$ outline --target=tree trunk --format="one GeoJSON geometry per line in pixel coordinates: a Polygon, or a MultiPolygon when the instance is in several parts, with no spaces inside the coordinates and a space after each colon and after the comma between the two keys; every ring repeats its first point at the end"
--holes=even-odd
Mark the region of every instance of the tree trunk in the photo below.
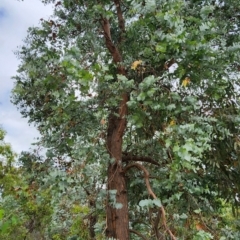
{"type": "MultiPolygon", "coordinates": [[[[107,214],[107,228],[106,233],[107,237],[111,237],[120,240],[129,240],[129,227],[128,208],[128,204],[126,186],[124,175],[122,169],[122,139],[123,133],[125,129],[126,123],[125,115],[123,111],[119,118],[113,114],[109,115],[107,142],[107,146],[111,157],[115,160],[114,163],[110,164],[108,168],[108,190],[116,190],[116,203],[121,203],[121,208],[117,209],[110,201],[109,197],[108,195],[107,214]]],[[[123,96],[123,100],[121,104],[120,111],[126,108],[126,102],[127,96],[123,96]]]]}
{"type": "Polygon", "coordinates": [[[106,233],[107,237],[112,237],[119,240],[128,240],[129,238],[129,230],[128,207],[128,203],[127,199],[126,186],[124,177],[121,172],[121,167],[116,164],[111,164],[108,169],[108,180],[109,178],[108,190],[115,190],[117,191],[116,196],[116,203],[121,203],[122,205],[121,209],[116,209],[114,205],[113,205],[108,200],[107,211],[107,229],[106,233]]]}
{"type": "MultiPolygon", "coordinates": [[[[122,95],[122,100],[119,106],[119,109],[112,110],[110,114],[108,119],[107,140],[107,149],[109,153],[111,158],[114,159],[114,163],[109,164],[108,171],[108,182],[107,187],[108,191],[112,190],[116,190],[116,203],[120,203],[122,206],[118,209],[113,205],[111,203],[108,194],[107,215],[107,228],[106,233],[107,237],[116,239],[121,240],[129,240],[129,229],[128,208],[128,204],[126,186],[124,175],[122,169],[122,142],[123,136],[126,126],[127,106],[128,96],[127,92],[122,95]]],[[[125,68],[121,64],[122,60],[122,56],[119,50],[112,40],[111,33],[111,28],[109,20],[101,15],[100,23],[102,27],[104,35],[105,41],[106,46],[112,56],[114,62],[117,66],[117,72],[118,74],[126,76],[125,68]]],[[[123,40],[122,35],[125,31],[125,25],[123,15],[121,8],[121,0],[113,0],[116,7],[117,13],[119,31],[120,33],[118,42],[119,46],[123,40]]]]}

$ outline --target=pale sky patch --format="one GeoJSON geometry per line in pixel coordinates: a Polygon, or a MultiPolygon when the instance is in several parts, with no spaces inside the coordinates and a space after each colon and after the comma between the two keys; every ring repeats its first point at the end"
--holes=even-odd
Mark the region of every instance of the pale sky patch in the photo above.
{"type": "Polygon", "coordinates": [[[36,142],[36,137],[38,136],[38,132],[34,126],[29,126],[27,119],[22,118],[16,106],[10,103],[10,97],[11,91],[14,85],[14,81],[10,78],[15,75],[19,61],[13,52],[17,50],[17,46],[21,46],[25,37],[26,37],[28,27],[36,26],[39,25],[41,18],[48,19],[52,12],[52,6],[44,6],[40,0],[26,0],[22,1],[12,0],[0,0],[0,73],[0,124],[7,133],[6,138],[6,142],[9,142],[12,146],[14,151],[18,153],[22,151],[26,151],[31,147],[31,143],[36,142]]]}

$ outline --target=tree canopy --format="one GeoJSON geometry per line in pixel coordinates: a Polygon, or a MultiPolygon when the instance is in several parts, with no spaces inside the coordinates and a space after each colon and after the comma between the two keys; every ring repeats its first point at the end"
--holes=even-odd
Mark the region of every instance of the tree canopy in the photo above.
{"type": "Polygon", "coordinates": [[[89,239],[95,239],[98,230],[109,238],[121,239],[239,239],[239,226],[232,223],[231,232],[227,227],[222,217],[224,207],[233,206],[234,211],[239,204],[240,171],[239,100],[239,80],[240,58],[239,25],[240,9],[238,0],[211,1],[207,0],[136,0],[130,1],[110,0],[94,1],[72,0],[43,0],[45,4],[54,3],[54,14],[48,19],[41,19],[40,26],[29,28],[27,37],[16,55],[22,60],[15,78],[16,83],[13,93],[13,101],[19,108],[23,116],[36,125],[42,136],[39,143],[48,149],[44,163],[55,161],[60,170],[53,178],[62,183],[68,178],[67,188],[71,193],[71,205],[88,206],[85,218],[88,219],[89,239]],[[226,231],[231,233],[233,238],[228,238],[226,231]]]}

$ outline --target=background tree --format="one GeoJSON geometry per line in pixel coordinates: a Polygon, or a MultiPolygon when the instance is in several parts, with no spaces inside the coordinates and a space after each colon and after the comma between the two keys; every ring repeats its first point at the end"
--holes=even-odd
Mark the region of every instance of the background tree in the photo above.
{"type": "MultiPolygon", "coordinates": [[[[55,157],[63,160],[67,166],[68,171],[75,171],[82,176],[80,185],[85,189],[86,196],[92,196],[92,208],[96,205],[102,190],[106,185],[106,237],[126,240],[135,236],[153,239],[179,238],[204,239],[218,238],[223,234],[215,229],[222,229],[221,220],[213,216],[222,204],[223,199],[232,204],[238,205],[239,181],[239,96],[239,5],[237,0],[215,1],[146,0],[120,1],[45,0],[44,3],[54,3],[54,14],[49,20],[42,20],[41,26],[29,28],[28,36],[18,55],[21,60],[13,94],[13,102],[19,106],[21,113],[35,123],[42,135],[41,144],[48,148],[47,157],[55,157]],[[91,171],[94,167],[98,173],[94,178],[91,171]]],[[[98,214],[93,215],[92,226],[96,225],[98,214]]]]}
{"type": "Polygon", "coordinates": [[[5,132],[1,127],[0,130],[0,193],[1,197],[3,197],[8,194],[11,190],[11,188],[15,181],[17,181],[16,174],[16,170],[14,166],[14,162],[16,155],[13,151],[10,144],[9,144],[4,141],[5,136],[5,132]]]}
{"type": "Polygon", "coordinates": [[[71,171],[67,171],[63,166],[59,165],[59,159],[44,159],[36,150],[33,152],[22,152],[17,162],[12,151],[8,144],[1,144],[1,147],[5,146],[7,151],[2,151],[1,166],[1,182],[0,217],[0,239],[11,239],[30,239],[52,239],[56,240],[73,239],[89,239],[94,234],[101,240],[101,234],[95,234],[93,228],[94,218],[90,212],[93,208],[92,200],[89,198],[90,206],[87,205],[88,198],[84,195],[84,189],[78,186],[79,184],[78,177],[71,171]],[[4,164],[10,155],[11,157],[11,166],[4,164]],[[76,192],[81,195],[76,196],[76,192]]]}
{"type": "MultiPolygon", "coordinates": [[[[12,151],[10,144],[5,143],[4,139],[5,133],[1,128],[0,131],[0,157],[1,155],[0,164],[0,180],[1,186],[0,209],[0,239],[42,239],[43,233],[41,233],[44,228],[47,221],[51,215],[50,196],[48,196],[49,189],[44,188],[41,192],[39,172],[42,172],[42,166],[40,171],[39,162],[39,158],[33,154],[31,155],[33,163],[31,166],[20,160],[30,159],[30,154],[23,155],[18,163],[16,160],[17,155],[12,151]],[[30,173],[34,171],[34,174],[30,173]]],[[[47,167],[45,163],[43,167],[47,167]]]]}

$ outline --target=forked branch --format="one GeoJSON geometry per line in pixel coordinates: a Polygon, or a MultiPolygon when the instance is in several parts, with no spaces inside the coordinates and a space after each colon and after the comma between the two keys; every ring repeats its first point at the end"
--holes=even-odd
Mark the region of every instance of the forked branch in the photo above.
{"type": "MultiPolygon", "coordinates": [[[[118,162],[121,158],[121,150],[119,146],[121,147],[123,134],[126,127],[127,104],[128,98],[128,93],[123,93],[121,102],[119,108],[118,113],[114,109],[109,116],[108,125],[108,131],[107,129],[108,134],[107,147],[112,157],[114,157],[118,162]],[[116,117],[116,112],[118,115],[116,117]],[[116,150],[116,146],[118,146],[117,148],[116,150]]],[[[101,15],[100,22],[103,30],[105,41],[106,46],[111,55],[112,55],[113,63],[117,65],[117,73],[121,75],[126,75],[125,67],[121,64],[122,60],[122,56],[117,46],[113,43],[111,35],[111,28],[109,19],[102,16],[101,15]]],[[[115,0],[115,4],[117,8],[117,11],[121,14],[120,2],[116,1],[115,0]]],[[[119,24],[119,27],[121,31],[123,26],[119,24]]]]}
{"type": "MultiPolygon", "coordinates": [[[[125,167],[123,171],[126,173],[128,170],[134,167],[139,169],[140,170],[144,172],[144,175],[145,181],[149,195],[152,196],[153,199],[158,199],[151,188],[149,180],[149,173],[146,168],[142,165],[138,163],[134,163],[125,167]]],[[[168,227],[166,221],[166,214],[165,210],[163,206],[160,207],[161,214],[163,225],[166,230],[169,234],[171,236],[172,240],[176,240],[176,238],[168,227]]]]}

